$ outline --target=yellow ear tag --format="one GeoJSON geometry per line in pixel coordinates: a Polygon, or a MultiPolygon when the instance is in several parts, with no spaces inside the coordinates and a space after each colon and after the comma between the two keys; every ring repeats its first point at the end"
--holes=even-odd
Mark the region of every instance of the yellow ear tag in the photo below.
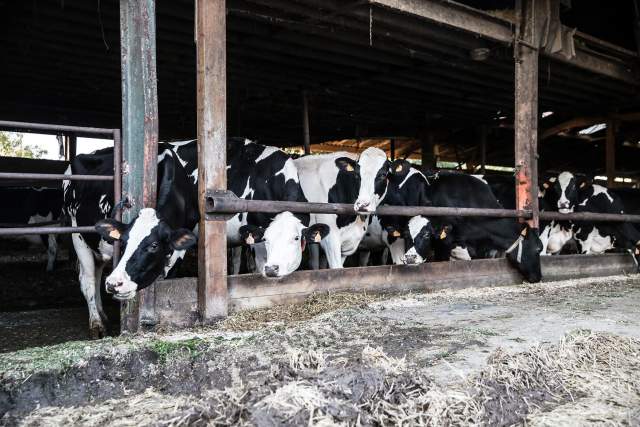
{"type": "Polygon", "coordinates": [[[550,185],[548,184],[550,183],[544,182],[542,186],[543,186],[544,189],[548,189],[550,185]]]}
{"type": "Polygon", "coordinates": [[[346,168],[346,170],[350,172],[354,171],[354,167],[350,164],[348,164],[346,168]]]}
{"type": "Polygon", "coordinates": [[[439,238],[441,239],[439,240],[443,240],[447,237],[447,233],[446,230],[443,229],[440,234],[439,238]]]}
{"type": "Polygon", "coordinates": [[[400,164],[396,167],[395,172],[397,172],[398,173],[402,171],[403,168],[402,164],[400,164]]]}
{"type": "Polygon", "coordinates": [[[316,243],[320,243],[322,239],[322,237],[319,231],[317,231],[314,236],[314,242],[316,243]]]}
{"type": "Polygon", "coordinates": [[[521,234],[521,236],[526,237],[528,229],[528,228],[525,227],[522,231],[521,234]]]}
{"type": "Polygon", "coordinates": [[[119,240],[121,236],[121,234],[117,229],[113,229],[109,232],[109,236],[114,239],[117,240],[119,240]]]}
{"type": "Polygon", "coordinates": [[[247,242],[245,243],[251,245],[255,243],[255,240],[252,234],[249,234],[245,241],[247,242]]]}
{"type": "Polygon", "coordinates": [[[580,188],[584,188],[586,186],[586,182],[582,182],[580,186],[580,188]]]}
{"type": "Polygon", "coordinates": [[[398,230],[395,230],[392,232],[392,236],[397,238],[398,237],[402,236],[401,235],[401,234],[398,230]]]}

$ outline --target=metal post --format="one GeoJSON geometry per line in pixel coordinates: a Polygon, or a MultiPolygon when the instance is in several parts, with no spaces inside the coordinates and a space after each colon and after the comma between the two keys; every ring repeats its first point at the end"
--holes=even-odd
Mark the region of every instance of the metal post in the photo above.
{"type": "MultiPolygon", "coordinates": [[[[156,60],[155,0],[120,0],[121,53],[123,134],[123,193],[132,207],[124,212],[124,221],[129,222],[135,218],[142,207],[155,207],[157,190],[157,164],[158,118],[156,60]]],[[[122,305],[121,322],[122,330],[133,331],[153,320],[153,286],[138,293],[138,298],[122,305]]]]}
{"type": "Polygon", "coordinates": [[[615,186],[616,164],[615,136],[615,129],[616,123],[610,119],[607,123],[606,138],[606,167],[607,185],[610,189],[615,186]]]}
{"type": "Polygon", "coordinates": [[[198,161],[199,167],[199,206],[200,210],[199,239],[199,248],[198,307],[203,323],[209,323],[228,314],[226,227],[225,219],[207,220],[205,198],[207,190],[226,190],[226,15],[225,0],[196,0],[197,80],[198,161]]]}
{"type": "Polygon", "coordinates": [[[483,124],[480,128],[480,139],[481,147],[480,145],[481,154],[480,152],[481,158],[481,166],[480,171],[481,175],[486,173],[486,153],[487,131],[487,126],[483,124]]]}
{"type": "Polygon", "coordinates": [[[310,144],[310,133],[309,116],[308,99],[308,95],[306,91],[303,91],[303,131],[304,153],[305,155],[309,155],[311,153],[310,144]]]}
{"type": "Polygon", "coordinates": [[[538,127],[538,50],[540,33],[539,22],[544,19],[544,9],[540,8],[544,2],[532,0],[518,0],[516,6],[518,27],[516,31],[517,39],[514,46],[515,52],[515,115],[514,122],[515,134],[516,210],[531,210],[534,217],[527,221],[532,228],[538,228],[539,224],[538,190],[537,181],[537,149],[538,127]]]}

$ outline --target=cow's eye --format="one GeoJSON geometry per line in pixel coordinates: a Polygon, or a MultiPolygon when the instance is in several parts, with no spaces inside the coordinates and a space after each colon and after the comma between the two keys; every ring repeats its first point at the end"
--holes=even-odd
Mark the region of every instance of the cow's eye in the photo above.
{"type": "Polygon", "coordinates": [[[148,251],[151,252],[156,252],[158,250],[159,246],[158,242],[152,242],[148,247],[148,251]]]}
{"type": "Polygon", "coordinates": [[[299,236],[295,236],[294,240],[297,241],[301,240],[300,239],[300,237],[299,236]]]}

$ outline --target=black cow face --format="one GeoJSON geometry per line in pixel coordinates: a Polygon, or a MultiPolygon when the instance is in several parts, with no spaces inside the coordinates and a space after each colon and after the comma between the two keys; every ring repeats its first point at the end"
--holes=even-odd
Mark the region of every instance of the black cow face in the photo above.
{"type": "Polygon", "coordinates": [[[377,148],[371,147],[365,150],[360,156],[358,160],[360,179],[360,185],[357,199],[354,204],[355,211],[366,214],[370,214],[374,212],[386,194],[388,185],[388,178],[390,170],[390,163],[387,159],[385,152],[377,148]]]}
{"type": "Polygon", "coordinates": [[[434,229],[430,221],[426,218],[422,216],[417,216],[410,219],[407,232],[405,236],[407,250],[402,258],[402,262],[408,265],[412,265],[424,263],[428,258],[432,250],[434,235],[434,229]]]}
{"type": "Polygon", "coordinates": [[[139,215],[132,223],[127,225],[115,220],[107,219],[99,221],[95,227],[102,238],[111,243],[115,241],[122,241],[125,246],[121,260],[111,274],[107,277],[105,282],[107,292],[113,294],[115,299],[124,300],[132,298],[136,292],[151,285],[161,274],[174,251],[183,251],[192,247],[196,244],[197,238],[192,232],[186,229],[173,230],[164,220],[158,218],[155,209],[146,208],[140,211],[139,215]]]}
{"type": "Polygon", "coordinates": [[[538,229],[532,229],[526,224],[520,236],[506,252],[506,257],[520,272],[528,282],[535,283],[540,281],[542,277],[541,271],[540,256],[543,246],[538,235],[538,229]]]}

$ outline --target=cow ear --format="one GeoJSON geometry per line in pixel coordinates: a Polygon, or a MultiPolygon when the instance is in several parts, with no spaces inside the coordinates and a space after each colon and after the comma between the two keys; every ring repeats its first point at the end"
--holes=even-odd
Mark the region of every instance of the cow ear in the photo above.
{"type": "Polygon", "coordinates": [[[411,168],[411,164],[405,160],[395,160],[391,165],[391,174],[399,178],[403,178],[410,172],[411,168]]]}
{"type": "Polygon", "coordinates": [[[305,240],[309,243],[318,243],[328,235],[330,231],[330,229],[328,225],[321,223],[316,223],[307,228],[302,230],[302,235],[305,240]]]}
{"type": "Polygon", "coordinates": [[[127,225],[120,222],[114,219],[104,219],[99,221],[95,225],[95,229],[102,238],[108,242],[112,243],[121,239],[127,229],[127,225]]]}
{"type": "Polygon", "coordinates": [[[197,242],[197,238],[194,233],[187,229],[182,228],[171,232],[170,241],[171,245],[174,250],[186,250],[194,246],[197,242]]]}
{"type": "Polygon", "coordinates": [[[245,244],[250,245],[260,242],[264,240],[264,230],[262,227],[251,225],[245,225],[240,227],[239,232],[242,240],[245,244]]]}
{"type": "Polygon", "coordinates": [[[347,157],[340,157],[335,160],[335,163],[339,170],[347,172],[354,172],[356,169],[357,164],[354,160],[347,157]]]}
{"type": "Polygon", "coordinates": [[[438,239],[443,240],[445,240],[451,232],[453,228],[453,226],[448,224],[441,226],[438,230],[438,239]]]}
{"type": "Polygon", "coordinates": [[[593,184],[593,178],[589,176],[583,176],[577,176],[575,177],[576,181],[576,187],[581,190],[586,190],[592,186],[593,184]]]}

